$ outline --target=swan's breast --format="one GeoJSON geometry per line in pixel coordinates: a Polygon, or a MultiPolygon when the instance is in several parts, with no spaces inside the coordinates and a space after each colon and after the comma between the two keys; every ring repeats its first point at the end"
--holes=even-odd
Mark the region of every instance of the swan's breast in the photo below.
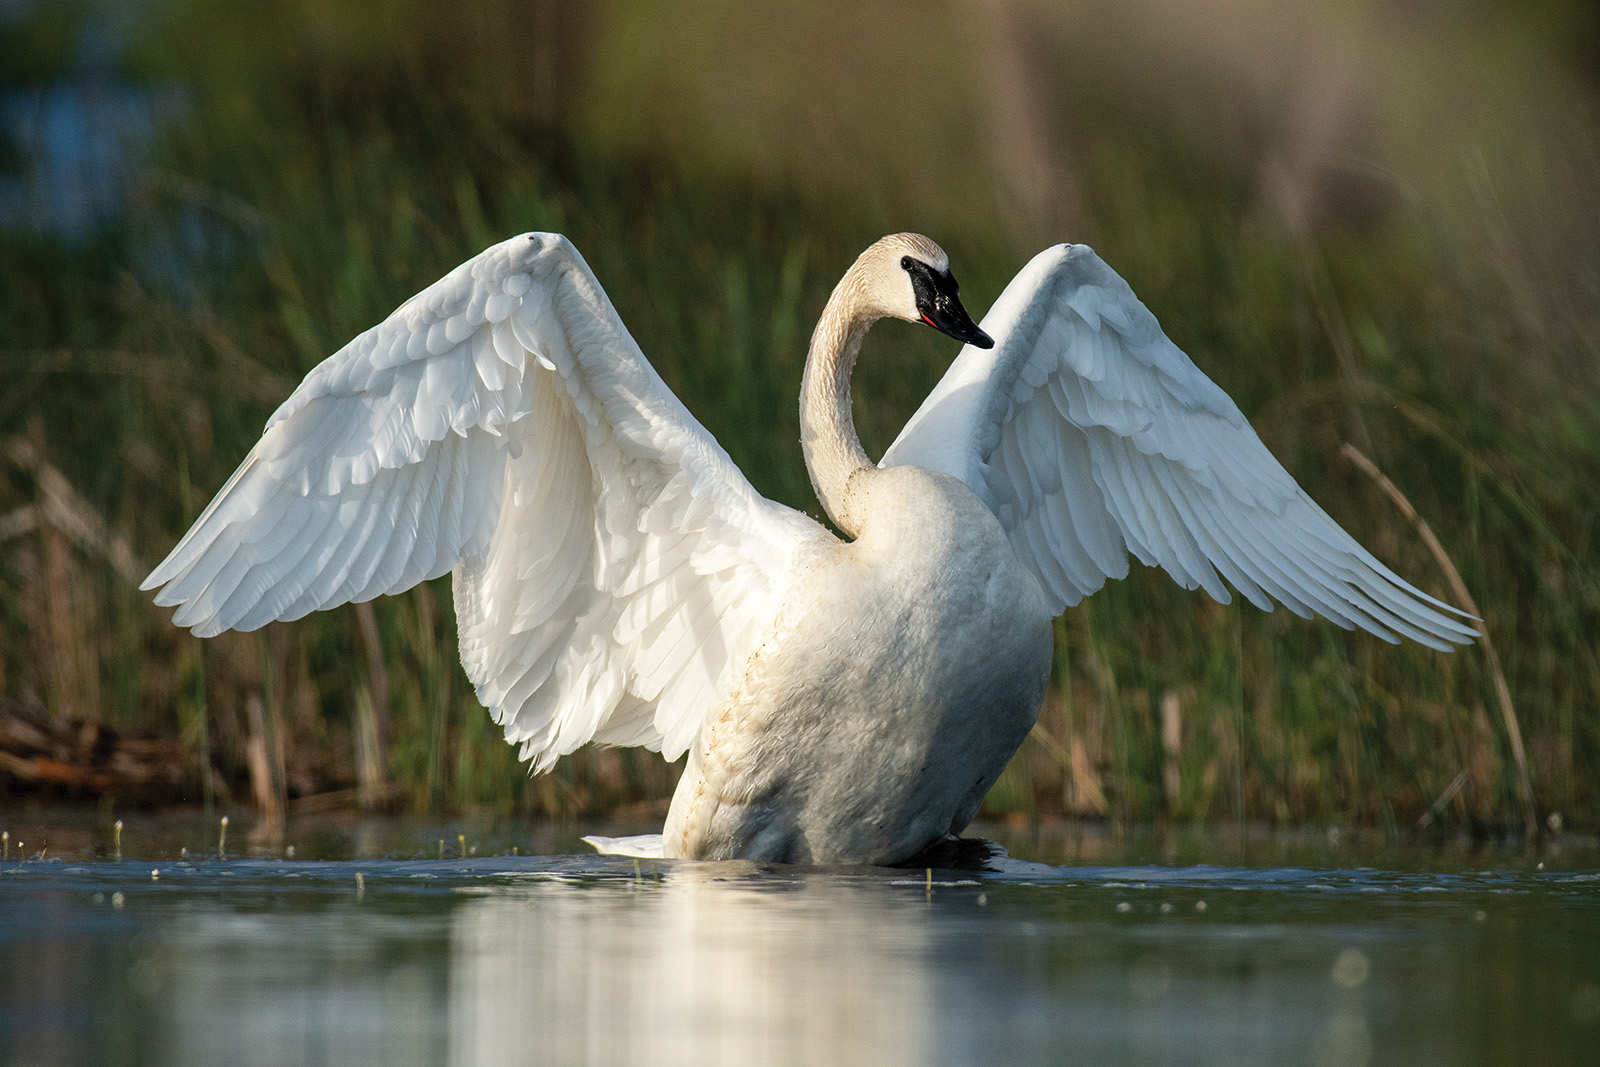
{"type": "Polygon", "coordinates": [[[680,855],[773,859],[794,862],[895,862],[966,823],[1034,722],[1048,674],[1052,649],[1050,615],[1034,577],[1019,563],[993,515],[966,486],[950,476],[911,467],[869,471],[851,481],[850,511],[863,520],[857,541],[833,543],[810,559],[738,685],[711,717],[693,753],[667,823],[668,848],[680,855]]]}

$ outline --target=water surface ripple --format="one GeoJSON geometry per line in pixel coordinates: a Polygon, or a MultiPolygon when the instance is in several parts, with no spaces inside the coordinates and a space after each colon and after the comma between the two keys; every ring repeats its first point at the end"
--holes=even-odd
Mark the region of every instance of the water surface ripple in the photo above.
{"type": "Polygon", "coordinates": [[[0,874],[0,1061],[13,1064],[286,1064],[293,1063],[478,1064],[1381,1064],[1600,1064],[1600,871],[1508,868],[1435,872],[1367,868],[1025,865],[1019,873],[800,868],[578,856],[494,857],[436,860],[199,859],[5,863],[0,874]]]}

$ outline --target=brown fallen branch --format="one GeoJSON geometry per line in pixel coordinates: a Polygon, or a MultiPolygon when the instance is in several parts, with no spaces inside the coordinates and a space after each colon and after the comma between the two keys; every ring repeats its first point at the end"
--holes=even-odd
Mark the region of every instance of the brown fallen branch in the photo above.
{"type": "MultiPolygon", "coordinates": [[[[127,736],[102,724],[79,719],[46,717],[10,701],[0,703],[0,786],[27,789],[43,789],[90,796],[111,795],[132,803],[158,803],[183,799],[197,779],[192,753],[178,740],[127,736]]],[[[206,767],[223,796],[227,793],[214,769],[206,767]]]]}
{"type": "MultiPolygon", "coordinates": [[[[1404,517],[1411,521],[1443,572],[1455,598],[1471,615],[1488,663],[1518,776],[1518,792],[1524,816],[1525,830],[1530,840],[1539,836],[1539,827],[1526,754],[1519,722],[1496,648],[1479,608],[1447,553],[1425,520],[1420,517],[1409,501],[1367,456],[1349,442],[1342,444],[1342,453],[1372,479],[1391,499],[1404,517]]],[[[1452,782],[1453,788],[1430,809],[1430,813],[1448,803],[1460,786],[1452,782]]]]}

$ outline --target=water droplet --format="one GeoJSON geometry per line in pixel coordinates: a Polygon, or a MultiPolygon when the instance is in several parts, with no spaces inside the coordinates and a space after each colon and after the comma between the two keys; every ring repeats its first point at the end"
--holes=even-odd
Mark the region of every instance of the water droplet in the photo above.
{"type": "Polygon", "coordinates": [[[1331,972],[1333,981],[1342,988],[1357,989],[1366,983],[1370,974],[1370,964],[1366,955],[1358,949],[1348,948],[1341,951],[1334,961],[1331,972]]]}

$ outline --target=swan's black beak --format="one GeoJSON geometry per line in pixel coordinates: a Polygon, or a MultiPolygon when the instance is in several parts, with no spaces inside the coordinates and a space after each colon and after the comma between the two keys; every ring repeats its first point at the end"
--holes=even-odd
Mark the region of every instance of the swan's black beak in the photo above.
{"type": "Polygon", "coordinates": [[[952,294],[947,297],[940,296],[929,306],[918,305],[922,321],[943,333],[962,342],[983,349],[994,347],[994,341],[976,325],[958,299],[952,294]]]}
{"type": "Polygon", "coordinates": [[[901,261],[911,277],[917,308],[922,322],[959,341],[984,349],[993,348],[994,341],[976,325],[958,298],[958,286],[950,271],[937,271],[921,261],[908,256],[901,261]]]}

